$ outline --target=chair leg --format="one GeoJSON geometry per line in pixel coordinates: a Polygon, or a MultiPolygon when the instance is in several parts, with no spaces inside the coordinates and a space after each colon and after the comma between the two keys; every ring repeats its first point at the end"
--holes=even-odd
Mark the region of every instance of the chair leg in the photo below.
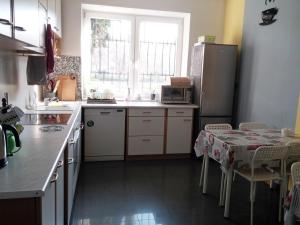
{"type": "Polygon", "coordinates": [[[251,212],[250,225],[253,225],[253,221],[254,209],[254,186],[255,186],[254,182],[251,182],[250,187],[250,196],[251,212]]]}
{"type": "Polygon", "coordinates": [[[206,194],[207,188],[207,181],[208,173],[209,163],[209,159],[208,155],[205,155],[205,165],[204,169],[205,168],[204,172],[203,187],[203,194],[206,194]]]}
{"type": "Polygon", "coordinates": [[[203,179],[205,164],[205,155],[203,155],[202,163],[202,167],[201,172],[199,184],[200,188],[203,184],[203,179]]]}
{"type": "Polygon", "coordinates": [[[226,190],[227,185],[227,181],[228,177],[227,179],[228,175],[227,177],[227,172],[223,172],[224,174],[224,185],[223,189],[222,202],[222,206],[226,205],[225,204],[226,190]]]}
{"type": "Polygon", "coordinates": [[[221,171],[222,175],[221,176],[221,183],[220,187],[219,200],[219,206],[222,206],[223,200],[224,185],[225,184],[224,181],[224,173],[225,172],[221,171]]]}
{"type": "Polygon", "coordinates": [[[256,196],[256,188],[257,186],[255,181],[253,191],[253,202],[255,202],[256,196]]]}
{"type": "Polygon", "coordinates": [[[279,201],[279,210],[278,217],[278,221],[281,222],[282,207],[283,190],[284,189],[283,185],[285,185],[284,183],[286,182],[282,181],[280,182],[280,186],[279,201]]]}

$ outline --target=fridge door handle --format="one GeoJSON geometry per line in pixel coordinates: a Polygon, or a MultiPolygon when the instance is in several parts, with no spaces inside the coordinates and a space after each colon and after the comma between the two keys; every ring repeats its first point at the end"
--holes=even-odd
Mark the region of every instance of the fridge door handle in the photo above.
{"type": "Polygon", "coordinates": [[[203,98],[205,94],[204,90],[203,92],[202,90],[200,93],[200,109],[199,110],[201,115],[202,113],[202,107],[203,103],[202,105],[203,101],[203,98]]]}

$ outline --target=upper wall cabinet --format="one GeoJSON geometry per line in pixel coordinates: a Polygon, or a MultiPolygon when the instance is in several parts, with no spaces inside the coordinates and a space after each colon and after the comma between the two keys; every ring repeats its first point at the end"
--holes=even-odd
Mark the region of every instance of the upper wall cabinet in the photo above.
{"type": "Polygon", "coordinates": [[[14,26],[14,37],[18,40],[35,46],[39,46],[39,23],[38,4],[38,0],[14,0],[14,19],[15,17],[14,26]]]}
{"type": "Polygon", "coordinates": [[[40,3],[39,4],[39,13],[38,11],[39,17],[39,47],[45,48],[46,35],[47,17],[47,11],[44,5],[40,3]]]}
{"type": "Polygon", "coordinates": [[[1,11],[0,16],[0,34],[10,37],[12,37],[12,13],[11,0],[1,0],[0,3],[0,7],[1,11]]]}
{"type": "Polygon", "coordinates": [[[52,30],[58,35],[56,36],[62,37],[61,24],[61,0],[48,0],[48,23],[51,24],[52,30]]]}

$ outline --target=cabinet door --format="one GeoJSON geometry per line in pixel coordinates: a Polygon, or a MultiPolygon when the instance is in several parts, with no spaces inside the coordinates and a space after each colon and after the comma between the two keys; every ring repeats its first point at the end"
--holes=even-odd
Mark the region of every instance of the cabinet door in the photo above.
{"type": "Polygon", "coordinates": [[[39,47],[45,47],[46,33],[47,17],[47,11],[46,9],[43,5],[39,3],[39,47]]]}
{"type": "Polygon", "coordinates": [[[56,1],[54,0],[48,0],[48,6],[47,10],[48,20],[48,24],[52,24],[51,25],[52,30],[54,30],[54,28],[56,25],[56,12],[55,14],[56,8],[56,4],[55,6],[56,1]]]}
{"type": "Polygon", "coordinates": [[[167,142],[166,153],[168,154],[189,153],[191,152],[191,148],[192,128],[192,117],[168,117],[167,130],[167,142]]]}
{"type": "Polygon", "coordinates": [[[34,46],[39,46],[39,31],[38,10],[38,0],[14,0],[14,13],[15,21],[14,25],[15,39],[19,40],[26,43],[30,44],[34,46]]]}
{"type": "Polygon", "coordinates": [[[72,144],[70,144],[73,139],[73,133],[70,138],[69,136],[68,153],[68,181],[67,185],[68,185],[67,189],[67,193],[68,201],[67,200],[68,208],[68,225],[70,220],[73,204],[73,186],[74,168],[74,145],[72,144]]]}
{"type": "Polygon", "coordinates": [[[10,37],[12,37],[12,18],[11,14],[12,10],[11,4],[11,0],[1,0],[0,3],[0,10],[1,8],[0,17],[0,34],[10,37]]]}
{"type": "Polygon", "coordinates": [[[45,193],[45,194],[42,198],[42,225],[54,225],[56,224],[55,211],[56,207],[55,196],[55,190],[56,186],[55,182],[50,182],[47,187],[45,193]]]}
{"type": "Polygon", "coordinates": [[[56,33],[60,38],[62,37],[62,33],[61,18],[61,0],[56,0],[55,5],[55,11],[56,19],[56,23],[54,27],[54,30],[56,33]]]}
{"type": "Polygon", "coordinates": [[[58,178],[56,182],[56,225],[64,225],[64,168],[63,166],[64,162],[63,158],[64,154],[63,153],[58,163],[57,170],[58,178]]]}

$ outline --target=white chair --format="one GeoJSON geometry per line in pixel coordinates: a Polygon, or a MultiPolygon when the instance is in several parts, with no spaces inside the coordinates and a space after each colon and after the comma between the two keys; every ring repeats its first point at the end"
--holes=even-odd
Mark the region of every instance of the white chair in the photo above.
{"type": "Polygon", "coordinates": [[[206,131],[219,130],[232,130],[232,126],[231,125],[226,123],[221,123],[223,124],[209,124],[205,125],[205,129],[206,131]]]}
{"type": "Polygon", "coordinates": [[[300,182],[300,162],[296,162],[292,164],[291,169],[291,174],[293,185],[294,185],[298,182],[300,182]]]}
{"type": "MultiPolygon", "coordinates": [[[[202,167],[199,186],[200,185],[201,187],[203,183],[203,193],[206,193],[207,183],[207,174],[204,174],[204,171],[208,171],[209,159],[207,154],[205,154],[203,158],[202,167]]],[[[219,205],[223,205],[224,204],[225,196],[226,178],[226,175],[223,169],[221,167],[222,172],[221,181],[220,192],[219,201],[219,205]]],[[[209,124],[205,125],[205,131],[222,130],[232,130],[232,126],[230,124],[226,124],[222,123],[224,124],[209,124]]]]}
{"type": "Polygon", "coordinates": [[[253,211],[255,196],[256,186],[256,182],[261,182],[277,180],[280,181],[280,185],[279,208],[279,221],[281,221],[282,202],[284,181],[285,177],[285,161],[287,154],[288,150],[288,146],[261,146],[255,150],[251,163],[250,168],[243,168],[234,170],[234,172],[244,178],[250,182],[250,191],[251,213],[251,220],[250,224],[253,225],[253,211]],[[271,168],[267,166],[263,166],[257,167],[259,165],[263,163],[271,162],[272,161],[280,161],[280,167],[278,170],[271,168]]]}
{"type": "MultiPolygon", "coordinates": [[[[299,195],[295,193],[296,190],[291,190],[294,192],[293,195],[290,205],[285,214],[285,218],[284,224],[296,224],[296,221],[295,221],[298,215],[295,215],[295,212],[298,212],[300,207],[300,200],[299,195]]],[[[300,182],[300,162],[294,162],[291,167],[291,174],[293,185],[294,188],[296,184],[298,182],[300,182]]]]}
{"type": "Polygon", "coordinates": [[[256,129],[266,129],[268,128],[266,124],[257,122],[244,122],[239,124],[239,129],[241,130],[256,129]]]}
{"type": "Polygon", "coordinates": [[[288,144],[287,142],[288,149],[289,147],[286,162],[286,176],[286,190],[284,191],[287,191],[288,180],[288,176],[292,175],[291,174],[291,165],[295,162],[300,161],[300,142],[289,142],[288,144]]]}

